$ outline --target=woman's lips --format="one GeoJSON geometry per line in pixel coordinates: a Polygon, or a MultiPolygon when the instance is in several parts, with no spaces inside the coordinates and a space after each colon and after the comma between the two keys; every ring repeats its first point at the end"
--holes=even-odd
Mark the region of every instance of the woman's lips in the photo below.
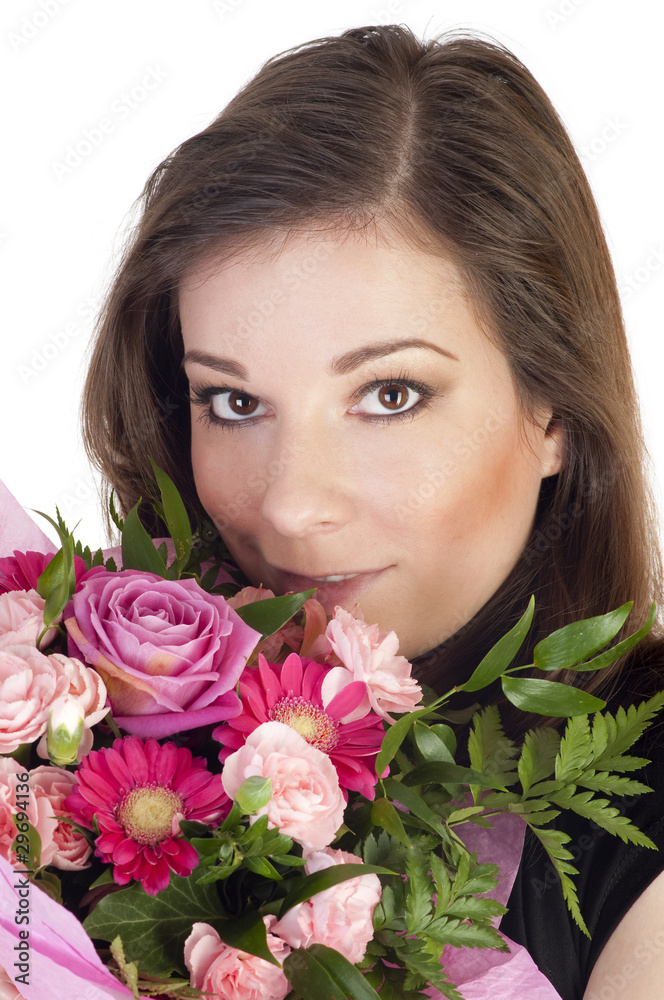
{"type": "MultiPolygon", "coordinates": [[[[376,580],[391,567],[386,567],[375,571],[362,572],[347,579],[337,582],[325,581],[276,569],[272,570],[277,582],[277,588],[281,593],[302,591],[317,588],[314,598],[322,604],[328,614],[333,614],[334,608],[337,604],[344,606],[351,605],[358,600],[361,593],[373,585],[376,580]]],[[[348,575],[339,573],[326,576],[348,575]]]]}

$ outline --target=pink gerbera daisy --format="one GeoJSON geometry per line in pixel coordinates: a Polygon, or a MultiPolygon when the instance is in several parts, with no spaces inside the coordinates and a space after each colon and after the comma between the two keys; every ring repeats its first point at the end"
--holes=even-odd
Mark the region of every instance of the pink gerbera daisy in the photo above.
{"type": "Polygon", "coordinates": [[[258,668],[245,670],[239,682],[242,711],[239,716],[217,727],[211,735],[223,744],[219,757],[222,762],[233,752],[243,746],[248,735],[264,722],[277,721],[290,725],[313,746],[328,754],[337,771],[341,788],[361,792],[366,798],[374,799],[377,779],[374,763],[384,735],[382,718],[370,710],[359,720],[344,722],[366,698],[366,684],[362,681],[352,681],[340,689],[327,690],[325,680],[332,669],[292,652],[282,664],[269,664],[263,655],[259,655],[258,668]]]}
{"type": "Polygon", "coordinates": [[[171,870],[180,876],[188,876],[198,863],[198,853],[179,833],[179,821],[184,818],[210,824],[218,822],[228,811],[230,802],[223,789],[220,775],[208,772],[204,758],[192,758],[191,752],[170,742],[162,746],[153,738],[142,740],[134,735],[114,740],[113,747],[90,752],[82,761],[76,772],[77,786],[65,801],[65,806],[80,825],[92,829],[95,818],[101,833],[96,842],[96,853],[103,861],[112,863],[115,882],[123,886],[135,878],[151,896],[168,886],[171,870]]]}

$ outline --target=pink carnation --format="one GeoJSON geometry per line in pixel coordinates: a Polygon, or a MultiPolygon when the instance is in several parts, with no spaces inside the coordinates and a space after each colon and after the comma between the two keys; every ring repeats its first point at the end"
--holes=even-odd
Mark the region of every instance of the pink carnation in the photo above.
{"type": "MultiPolygon", "coordinates": [[[[307,948],[316,942],[335,949],[345,956],[351,963],[356,964],[363,959],[368,944],[373,937],[373,912],[381,897],[381,884],[376,874],[366,874],[346,881],[316,894],[308,900],[291,908],[283,917],[271,927],[272,932],[282,938],[293,948],[307,948]]],[[[362,859],[351,853],[327,848],[309,854],[305,868],[307,875],[339,864],[362,864],[362,859]]]]}
{"type": "MultiPolygon", "coordinates": [[[[54,837],[58,822],[54,817],[53,807],[49,799],[31,780],[32,772],[28,772],[12,758],[3,756],[0,760],[0,855],[16,867],[18,862],[12,846],[17,834],[14,818],[19,812],[25,812],[29,822],[37,831],[41,839],[41,865],[50,865],[58,850],[54,837]],[[17,804],[17,785],[19,785],[19,775],[23,776],[29,773],[26,809],[20,808],[17,804]]],[[[19,805],[24,806],[23,795],[25,789],[20,787],[19,805]]]]}
{"type": "MultiPolygon", "coordinates": [[[[82,712],[84,728],[77,755],[79,761],[89,752],[93,744],[92,727],[102,720],[108,713],[106,687],[100,675],[77,659],[59,654],[52,654],[48,659],[59,664],[69,683],[69,687],[64,696],[77,701],[82,712]]],[[[43,735],[37,747],[37,754],[44,759],[48,759],[47,736],[43,735]]]]}
{"type": "MultiPolygon", "coordinates": [[[[37,646],[37,641],[44,628],[44,610],[45,602],[35,590],[15,590],[0,594],[0,650],[9,646],[21,644],[37,646]]],[[[45,633],[41,643],[41,648],[46,648],[55,637],[58,629],[52,628],[45,633]]]]}
{"type": "Polygon", "coordinates": [[[275,828],[307,848],[317,850],[328,845],[333,839],[343,820],[345,799],[340,787],[336,770],[327,755],[310,744],[292,728],[284,723],[273,721],[262,724],[249,735],[244,745],[226,760],[222,775],[223,786],[228,796],[234,798],[243,781],[252,776],[269,777],[272,784],[272,796],[266,805],[257,811],[256,817],[267,813],[270,827],[275,828]]]}
{"type": "Polygon", "coordinates": [[[351,672],[352,680],[363,681],[368,685],[367,702],[359,707],[346,721],[357,719],[370,708],[385,719],[392,722],[388,712],[402,713],[411,711],[420,705],[422,692],[418,683],[411,675],[411,664],[405,657],[398,655],[398,637],[394,631],[381,632],[376,624],[367,626],[358,605],[355,617],[338,605],[333,617],[327,625],[326,634],[334,652],[343,665],[338,671],[346,669],[351,672]]]}
{"type": "MultiPolygon", "coordinates": [[[[185,962],[190,972],[190,984],[213,1000],[281,1000],[290,992],[290,985],[281,969],[261,958],[231,947],[222,942],[217,932],[208,923],[198,922],[193,924],[191,933],[185,942],[184,951],[185,962]]],[[[269,949],[281,965],[290,952],[290,948],[280,939],[268,932],[267,941],[269,949]]],[[[269,928],[269,918],[264,918],[269,928]]]]}
{"type": "MultiPolygon", "coordinates": [[[[51,765],[42,765],[30,771],[30,784],[38,798],[46,798],[51,805],[51,812],[54,817],[72,816],[65,806],[65,798],[73,792],[77,777],[65,769],[51,765]]],[[[87,868],[90,864],[89,859],[92,849],[87,840],[72,824],[58,820],[53,835],[54,852],[49,863],[59,869],[72,871],[87,868]]]]}
{"type": "Polygon", "coordinates": [[[11,753],[24,743],[32,743],[46,732],[50,709],[55,700],[69,691],[69,680],[54,655],[47,657],[33,646],[25,645],[16,645],[0,650],[0,753],[11,753]]]}

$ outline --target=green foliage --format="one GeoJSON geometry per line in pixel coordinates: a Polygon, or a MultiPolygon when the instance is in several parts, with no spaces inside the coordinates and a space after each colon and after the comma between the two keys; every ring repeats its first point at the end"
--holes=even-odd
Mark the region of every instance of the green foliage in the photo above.
{"type": "Polygon", "coordinates": [[[314,588],[300,593],[265,599],[238,608],[236,612],[246,624],[262,634],[263,638],[272,635],[294,616],[304,604],[314,593],[314,588]]]}
{"type": "Polygon", "coordinates": [[[566,684],[535,678],[517,678],[504,676],[501,680],[503,692],[509,701],[521,710],[544,715],[564,717],[593,712],[605,707],[605,702],[581,689],[566,684]]]}
{"type": "Polygon", "coordinates": [[[574,622],[553,632],[535,646],[533,657],[534,665],[543,670],[553,670],[573,667],[599,651],[616,635],[629,615],[633,602],[628,602],[619,608],[607,614],[574,622]]]}
{"type": "Polygon", "coordinates": [[[338,952],[323,945],[315,944],[306,949],[294,949],[284,962],[284,971],[302,1000],[380,1000],[377,993],[363,974],[338,952]]]}
{"type": "Polygon", "coordinates": [[[531,597],[527,608],[522,617],[512,629],[498,641],[486,655],[475,670],[467,682],[461,686],[461,690],[472,692],[482,689],[497,680],[509,667],[522,645],[532,622],[535,604],[534,597],[531,597]]]}
{"type": "MultiPolygon", "coordinates": [[[[517,750],[515,744],[505,736],[501,723],[497,706],[489,706],[474,716],[468,742],[468,751],[471,768],[485,775],[492,775],[498,777],[503,787],[514,784],[518,777],[514,760],[517,750]]],[[[471,792],[474,802],[478,803],[481,786],[471,784],[471,792]]]]}
{"type": "Polygon", "coordinates": [[[121,545],[123,568],[152,573],[163,578],[168,578],[168,571],[164,560],[157,550],[152,540],[139,519],[138,510],[141,502],[140,498],[127,516],[122,534],[121,545]]]}
{"type": "Polygon", "coordinates": [[[175,485],[168,475],[150,458],[151,465],[160,491],[163,515],[163,519],[166,524],[174,545],[175,555],[175,573],[178,578],[187,565],[191,551],[192,543],[191,527],[185,506],[175,485]]]}
{"type": "Polygon", "coordinates": [[[44,629],[38,639],[37,646],[50,625],[59,618],[74,592],[75,586],[74,540],[56,508],[57,522],[42,512],[36,511],[54,527],[58,534],[62,547],[53,557],[38,578],[36,590],[45,601],[44,614],[44,629]]]}
{"type": "Polygon", "coordinates": [[[118,930],[122,929],[125,953],[129,962],[139,962],[148,973],[168,974],[174,971],[186,973],[182,958],[184,942],[195,921],[206,921],[218,930],[226,915],[222,909],[216,887],[198,884],[195,872],[187,878],[171,875],[169,886],[155,896],[148,895],[138,883],[103,897],[89,916],[84,920],[83,925],[90,937],[110,941],[116,937],[118,930]]]}

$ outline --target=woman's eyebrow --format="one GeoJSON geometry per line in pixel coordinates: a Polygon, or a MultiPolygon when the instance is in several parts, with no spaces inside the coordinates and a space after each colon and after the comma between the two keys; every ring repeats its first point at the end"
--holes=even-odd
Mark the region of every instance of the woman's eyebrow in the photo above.
{"type": "MultiPolygon", "coordinates": [[[[437,345],[417,338],[413,339],[386,341],[364,346],[334,358],[328,367],[328,372],[333,375],[342,375],[349,374],[367,361],[377,359],[399,351],[415,348],[431,350],[458,362],[458,357],[451,352],[437,345]]],[[[195,363],[232,376],[245,381],[249,381],[249,374],[245,366],[237,361],[197,350],[189,350],[184,356],[180,367],[184,367],[187,362],[195,363]]]]}
{"type": "Polygon", "coordinates": [[[455,361],[459,361],[458,357],[451,352],[433,343],[417,338],[412,339],[385,341],[365,346],[334,358],[328,368],[329,374],[342,375],[350,373],[367,361],[372,360],[400,351],[413,348],[421,348],[434,351],[455,361]]]}
{"type": "Polygon", "coordinates": [[[183,369],[187,362],[195,363],[212,369],[221,373],[230,375],[244,381],[249,381],[249,375],[245,366],[236,361],[197,350],[190,350],[185,353],[181,363],[183,369]]]}

